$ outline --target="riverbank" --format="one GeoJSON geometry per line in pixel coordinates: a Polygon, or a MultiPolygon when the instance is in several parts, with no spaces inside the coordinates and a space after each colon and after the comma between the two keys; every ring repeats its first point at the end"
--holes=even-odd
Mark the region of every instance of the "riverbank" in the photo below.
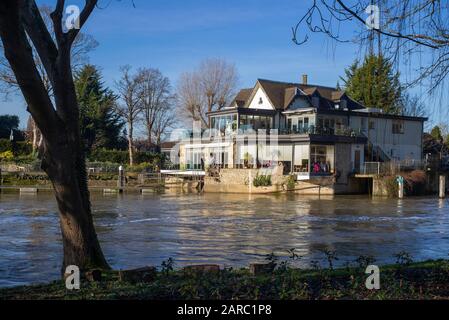
{"type": "Polygon", "coordinates": [[[168,263],[145,282],[120,281],[116,272],[102,274],[102,281],[94,282],[82,281],[80,290],[68,291],[61,280],[45,285],[0,289],[0,299],[29,299],[33,300],[52,299],[86,300],[121,299],[149,299],[153,300],[212,299],[223,300],[234,299],[238,300],[245,299],[253,300],[266,299],[371,299],[379,300],[390,299],[449,299],[449,260],[440,260],[411,263],[405,258],[401,258],[398,264],[380,266],[380,290],[367,290],[365,283],[368,276],[365,272],[366,262],[361,260],[359,266],[335,269],[318,267],[310,270],[295,269],[281,263],[273,272],[267,271],[254,274],[248,269],[235,270],[231,269],[206,271],[187,269],[172,271],[168,263]]]}

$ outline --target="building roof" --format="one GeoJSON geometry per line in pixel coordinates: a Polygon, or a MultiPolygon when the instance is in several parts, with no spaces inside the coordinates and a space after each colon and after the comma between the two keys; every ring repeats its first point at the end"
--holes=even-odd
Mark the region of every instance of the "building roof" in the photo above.
{"type": "Polygon", "coordinates": [[[310,107],[315,108],[324,112],[335,112],[339,114],[356,111],[367,110],[367,113],[354,112],[354,115],[382,117],[391,117],[409,120],[426,121],[426,118],[401,116],[383,113],[375,113],[369,112],[364,105],[356,101],[347,95],[345,91],[330,87],[311,84],[307,84],[276,81],[264,79],[258,79],[254,88],[249,88],[243,89],[237,94],[229,108],[219,111],[220,113],[225,112],[235,111],[235,109],[248,109],[251,102],[259,89],[262,89],[276,110],[281,111],[287,111],[294,101],[300,97],[309,101],[310,107]]]}
{"type": "Polygon", "coordinates": [[[237,107],[243,107],[251,95],[253,88],[247,88],[239,91],[239,92],[234,99],[231,104],[231,106],[234,106],[234,104],[237,104],[237,107]]]}
{"type": "Polygon", "coordinates": [[[160,149],[170,149],[174,147],[178,142],[170,141],[168,142],[162,142],[160,147],[162,148],[160,149]]]}
{"type": "Polygon", "coordinates": [[[241,90],[234,101],[237,101],[238,107],[247,106],[249,105],[251,99],[255,93],[257,88],[261,87],[268,97],[273,105],[277,110],[286,110],[298,95],[302,95],[310,99],[315,96],[319,98],[319,107],[327,108],[339,102],[341,98],[345,95],[344,91],[329,87],[316,85],[308,85],[297,83],[283,82],[264,79],[258,79],[255,88],[241,90]]]}

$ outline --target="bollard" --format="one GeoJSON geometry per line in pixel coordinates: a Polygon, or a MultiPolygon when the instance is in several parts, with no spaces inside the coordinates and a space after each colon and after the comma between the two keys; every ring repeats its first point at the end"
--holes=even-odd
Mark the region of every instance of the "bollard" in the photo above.
{"type": "Polygon", "coordinates": [[[396,180],[397,180],[398,186],[398,195],[399,199],[403,199],[404,197],[404,178],[402,176],[398,176],[396,180]]]}
{"type": "Polygon", "coordinates": [[[399,199],[403,199],[404,197],[404,183],[402,182],[400,183],[399,184],[399,199]]]}
{"type": "Polygon", "coordinates": [[[119,168],[119,172],[117,188],[118,186],[119,190],[122,190],[124,188],[125,184],[125,179],[123,166],[120,166],[119,168]]]}
{"type": "Polygon", "coordinates": [[[445,175],[440,175],[439,180],[439,198],[441,199],[445,198],[446,194],[446,179],[445,175]]]}

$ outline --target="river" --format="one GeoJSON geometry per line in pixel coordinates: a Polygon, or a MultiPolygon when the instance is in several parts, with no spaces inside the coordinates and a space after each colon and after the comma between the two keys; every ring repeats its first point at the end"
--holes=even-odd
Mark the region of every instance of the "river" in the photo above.
{"type": "MultiPolygon", "coordinates": [[[[173,257],[178,268],[189,264],[214,263],[224,266],[243,267],[252,262],[263,262],[266,255],[273,251],[280,256],[287,256],[286,249],[295,248],[301,259],[295,263],[300,267],[308,267],[314,260],[326,265],[322,249],[334,250],[339,258],[337,265],[353,261],[360,255],[373,255],[378,263],[394,262],[396,253],[406,251],[416,260],[435,258],[447,258],[449,251],[449,201],[430,197],[409,198],[403,200],[372,198],[363,196],[311,197],[283,195],[175,194],[135,195],[110,195],[92,194],[92,201],[96,228],[105,254],[110,264],[117,269],[140,267],[147,265],[159,266],[163,260],[173,257]]],[[[62,247],[56,205],[52,194],[43,194],[35,195],[0,194],[0,287],[46,282],[59,278],[62,258],[62,247]]]]}

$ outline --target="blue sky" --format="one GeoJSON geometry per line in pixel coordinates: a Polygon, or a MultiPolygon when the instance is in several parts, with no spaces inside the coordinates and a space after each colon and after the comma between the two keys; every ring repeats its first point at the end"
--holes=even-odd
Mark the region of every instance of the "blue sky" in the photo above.
{"type": "MultiPolygon", "coordinates": [[[[219,57],[236,64],[240,77],[240,87],[252,87],[257,78],[291,81],[300,81],[301,74],[308,74],[310,83],[334,86],[345,68],[356,58],[360,56],[358,45],[350,44],[335,44],[322,35],[313,36],[307,44],[299,47],[292,42],[291,28],[305,11],[310,0],[232,0],[222,1],[200,0],[183,1],[177,0],[134,0],[135,8],[130,0],[100,0],[100,9],[95,10],[83,31],[94,36],[100,45],[90,56],[90,62],[100,67],[107,85],[113,87],[121,65],[129,64],[136,68],[141,67],[151,67],[158,68],[169,77],[175,87],[180,73],[194,69],[203,58],[219,57]]],[[[0,104],[0,113],[18,114],[21,118],[23,127],[26,123],[27,114],[21,97],[14,97],[0,104]]],[[[67,0],[66,4],[79,4],[81,7],[84,1],[67,0]]],[[[37,1],[37,3],[54,6],[55,1],[37,1]]]]}

